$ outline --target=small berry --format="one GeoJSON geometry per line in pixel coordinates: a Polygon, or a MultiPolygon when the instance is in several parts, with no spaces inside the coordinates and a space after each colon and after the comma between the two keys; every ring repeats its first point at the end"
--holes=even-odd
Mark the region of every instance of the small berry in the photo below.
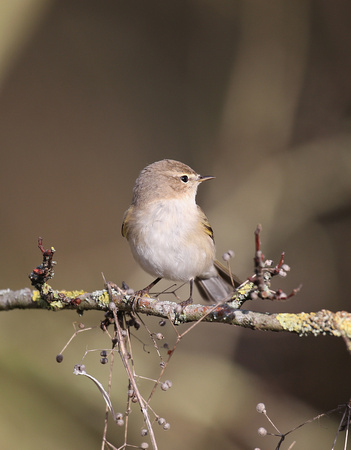
{"type": "Polygon", "coordinates": [[[62,354],[58,354],[56,357],[56,361],[59,363],[61,363],[63,360],[63,355],[62,354]]]}
{"type": "Polygon", "coordinates": [[[170,429],[170,424],[169,423],[165,423],[163,426],[163,428],[166,432],[167,431],[170,429]]]}
{"type": "Polygon", "coordinates": [[[100,359],[100,363],[103,364],[107,364],[108,362],[108,358],[107,358],[104,357],[100,359]]]}
{"type": "Polygon", "coordinates": [[[147,429],[143,428],[142,430],[141,428],[141,434],[142,436],[146,436],[148,433],[147,429]]]}
{"type": "Polygon", "coordinates": [[[107,351],[106,350],[102,350],[100,353],[101,358],[102,357],[106,357],[107,355],[107,351]]]}
{"type": "Polygon", "coordinates": [[[161,389],[164,391],[168,390],[169,388],[168,384],[166,383],[162,383],[161,385],[161,389]]]}
{"type": "Polygon", "coordinates": [[[162,320],[159,321],[159,325],[161,326],[165,326],[166,325],[166,321],[162,319],[162,320]]]}
{"type": "Polygon", "coordinates": [[[164,337],[162,333],[157,333],[156,336],[157,339],[160,340],[164,339],[164,337]]]}
{"type": "Polygon", "coordinates": [[[161,417],[160,419],[159,417],[157,421],[159,425],[163,425],[167,422],[166,421],[165,419],[161,417]]]}
{"type": "Polygon", "coordinates": [[[140,449],[148,449],[149,448],[149,444],[145,442],[143,442],[142,444],[141,442],[140,449]]]}

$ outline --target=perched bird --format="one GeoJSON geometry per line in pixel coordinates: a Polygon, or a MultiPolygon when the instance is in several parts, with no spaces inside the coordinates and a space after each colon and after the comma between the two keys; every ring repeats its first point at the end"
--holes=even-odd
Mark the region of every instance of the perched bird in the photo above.
{"type": "Polygon", "coordinates": [[[137,179],[134,186],[132,203],[125,213],[122,228],[122,235],[127,238],[134,258],[144,270],[156,278],[152,283],[142,291],[147,292],[159,281],[163,278],[175,281],[190,282],[190,297],[182,305],[192,303],[193,287],[194,280],[203,298],[217,302],[226,298],[234,290],[229,273],[215,258],[215,248],[213,232],[207,218],[195,200],[198,187],[203,181],[212,180],[213,176],[201,176],[188,166],[175,160],[165,159],[149,165],[142,170],[137,179]]]}

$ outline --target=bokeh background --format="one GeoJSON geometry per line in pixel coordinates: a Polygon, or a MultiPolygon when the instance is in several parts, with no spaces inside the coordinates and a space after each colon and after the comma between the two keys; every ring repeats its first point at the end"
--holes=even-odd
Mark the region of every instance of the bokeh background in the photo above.
{"type": "MultiPolygon", "coordinates": [[[[72,0],[3,0],[0,5],[0,154],[1,288],[18,289],[29,286],[28,273],[41,262],[36,237],[44,236],[44,246],[55,246],[57,264],[54,288],[95,290],[103,286],[102,274],[119,284],[124,279],[137,290],[151,281],[137,266],[119,232],[123,214],[129,204],[134,180],[144,165],[163,158],[181,159],[203,175],[214,175],[217,179],[201,187],[198,198],[214,229],[218,255],[231,248],[236,253],[232,268],[242,279],[251,274],[256,224],[261,222],[264,255],[277,261],[283,249],[292,270],[288,277],[274,282],[287,292],[302,283],[301,294],[285,303],[256,302],[245,306],[262,311],[350,310],[349,277],[351,266],[351,28],[351,4],[346,0],[242,0],[115,1],[72,0]]],[[[255,411],[255,404],[263,401],[276,424],[283,432],[316,415],[350,399],[350,358],[342,341],[328,337],[308,338],[238,329],[234,327],[202,324],[181,342],[166,376],[174,382],[171,390],[155,398],[155,409],[171,423],[171,432],[156,431],[161,449],[273,449],[277,441],[258,437],[256,429],[268,425],[255,411]]],[[[80,318],[74,312],[14,311],[0,314],[1,448],[19,449],[101,448],[105,404],[90,380],[72,375],[73,365],[80,362],[86,349],[103,348],[110,344],[99,329],[81,334],[66,351],[64,362],[59,366],[54,359],[74,330],[72,324],[79,319],[89,326],[98,326],[103,314],[91,312],[80,318]]],[[[289,440],[297,439],[296,449],[331,449],[339,418],[334,416],[306,427],[289,440]]],[[[139,374],[156,377],[159,370],[158,362],[139,345],[135,347],[139,374]]],[[[113,400],[117,411],[125,408],[126,382],[116,362],[113,400]]],[[[108,367],[99,365],[99,352],[87,356],[87,370],[107,386],[108,367]]],[[[140,419],[136,408],[129,442],[140,446],[140,419]]],[[[122,431],[111,425],[108,437],[118,448],[122,431]]],[[[168,326],[161,330],[172,343],[172,329],[168,326]]],[[[150,328],[159,332],[158,321],[149,321],[150,328]]]]}

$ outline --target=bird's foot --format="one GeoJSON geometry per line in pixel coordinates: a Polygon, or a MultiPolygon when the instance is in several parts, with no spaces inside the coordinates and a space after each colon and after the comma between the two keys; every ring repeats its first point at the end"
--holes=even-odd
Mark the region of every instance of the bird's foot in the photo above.
{"type": "Polygon", "coordinates": [[[182,309],[188,305],[192,304],[193,302],[193,298],[190,296],[187,300],[183,301],[178,304],[179,305],[183,308],[182,309]]]}

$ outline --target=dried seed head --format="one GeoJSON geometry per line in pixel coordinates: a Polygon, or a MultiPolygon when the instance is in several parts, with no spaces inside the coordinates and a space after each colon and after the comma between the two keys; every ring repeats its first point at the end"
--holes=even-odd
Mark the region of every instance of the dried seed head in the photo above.
{"type": "Polygon", "coordinates": [[[170,380],[166,380],[165,383],[166,384],[167,384],[170,389],[172,386],[172,382],[170,380]]]}
{"type": "Polygon", "coordinates": [[[114,302],[110,301],[108,307],[110,311],[113,311],[117,309],[117,308],[114,302]]]}
{"type": "Polygon", "coordinates": [[[80,329],[84,329],[85,328],[85,324],[80,322],[78,325],[79,330],[80,329]]]}
{"type": "Polygon", "coordinates": [[[116,420],[117,427],[118,426],[123,426],[124,424],[124,420],[122,419],[118,419],[120,420],[116,420]]]}
{"type": "Polygon", "coordinates": [[[285,293],[280,289],[279,288],[276,292],[276,298],[279,300],[286,300],[287,298],[287,294],[285,293]]]}
{"type": "Polygon", "coordinates": [[[229,250],[222,255],[222,259],[227,262],[228,261],[234,257],[235,255],[234,251],[233,250],[229,250]]]}
{"type": "Polygon", "coordinates": [[[174,309],[175,314],[181,314],[183,309],[181,305],[179,304],[177,304],[174,309]]]}
{"type": "Polygon", "coordinates": [[[260,427],[258,430],[258,434],[261,436],[265,436],[267,435],[267,431],[264,427],[260,427]]]}
{"type": "Polygon", "coordinates": [[[256,406],[256,408],[257,412],[262,413],[264,413],[266,410],[265,404],[263,403],[258,403],[256,406]]]}
{"type": "Polygon", "coordinates": [[[164,339],[164,337],[162,333],[156,333],[156,335],[155,335],[158,340],[160,340],[164,339]]]}
{"type": "Polygon", "coordinates": [[[230,260],[230,257],[226,251],[222,256],[222,259],[226,262],[230,260]]]}
{"type": "Polygon", "coordinates": [[[259,298],[257,293],[255,292],[251,292],[250,295],[251,300],[257,300],[259,298]]]}

